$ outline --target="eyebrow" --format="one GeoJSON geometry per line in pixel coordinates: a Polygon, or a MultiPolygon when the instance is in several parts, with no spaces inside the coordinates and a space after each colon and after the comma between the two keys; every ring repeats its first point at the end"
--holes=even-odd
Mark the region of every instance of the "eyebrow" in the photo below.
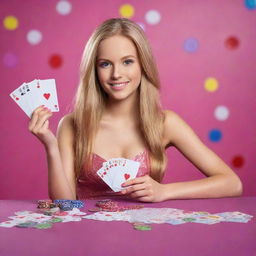
{"type": "MultiPolygon", "coordinates": [[[[136,57],[132,55],[128,55],[123,57],[122,56],[121,60],[125,59],[129,57],[132,57],[136,59],[136,57]]],[[[97,61],[102,60],[104,60],[111,61],[105,58],[100,58],[98,59],[97,60],[97,61]]]]}

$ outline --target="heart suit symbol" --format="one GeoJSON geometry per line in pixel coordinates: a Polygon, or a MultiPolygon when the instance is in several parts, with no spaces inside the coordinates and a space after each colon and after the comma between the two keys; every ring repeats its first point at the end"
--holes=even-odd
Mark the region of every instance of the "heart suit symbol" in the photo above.
{"type": "Polygon", "coordinates": [[[130,178],[130,174],[126,174],[128,173],[124,174],[124,176],[126,180],[130,178]]]}
{"type": "Polygon", "coordinates": [[[43,96],[48,100],[50,97],[50,93],[45,93],[43,96]]]}

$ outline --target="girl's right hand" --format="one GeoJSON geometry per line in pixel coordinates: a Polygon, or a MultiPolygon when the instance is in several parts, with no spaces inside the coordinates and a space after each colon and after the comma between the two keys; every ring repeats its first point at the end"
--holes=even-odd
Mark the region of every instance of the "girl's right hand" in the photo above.
{"type": "Polygon", "coordinates": [[[54,114],[48,108],[41,106],[37,108],[36,108],[33,113],[31,119],[29,123],[29,131],[33,134],[47,147],[48,147],[54,143],[57,143],[57,140],[55,136],[49,128],[49,121],[48,119],[54,114]]]}

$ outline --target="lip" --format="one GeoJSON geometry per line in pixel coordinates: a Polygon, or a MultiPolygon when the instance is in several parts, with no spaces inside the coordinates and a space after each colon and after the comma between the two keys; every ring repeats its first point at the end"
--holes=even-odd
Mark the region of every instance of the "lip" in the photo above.
{"type": "Polygon", "coordinates": [[[117,82],[109,83],[111,87],[112,90],[118,91],[124,89],[129,83],[129,81],[125,81],[127,82],[117,82]],[[111,85],[115,85],[116,84],[122,84],[124,85],[117,87],[111,85]]]}

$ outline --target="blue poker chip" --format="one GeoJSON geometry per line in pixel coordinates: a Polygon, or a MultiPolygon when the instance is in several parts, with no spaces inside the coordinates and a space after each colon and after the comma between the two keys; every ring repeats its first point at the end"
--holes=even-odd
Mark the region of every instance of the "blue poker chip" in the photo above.
{"type": "Polygon", "coordinates": [[[58,205],[60,209],[65,211],[68,210],[72,210],[74,208],[81,208],[85,205],[84,204],[82,201],[78,200],[68,200],[60,199],[58,200],[54,200],[54,203],[58,205]]]}
{"type": "Polygon", "coordinates": [[[84,203],[82,201],[78,200],[72,200],[71,202],[74,208],[80,208],[84,207],[84,203]]]}

